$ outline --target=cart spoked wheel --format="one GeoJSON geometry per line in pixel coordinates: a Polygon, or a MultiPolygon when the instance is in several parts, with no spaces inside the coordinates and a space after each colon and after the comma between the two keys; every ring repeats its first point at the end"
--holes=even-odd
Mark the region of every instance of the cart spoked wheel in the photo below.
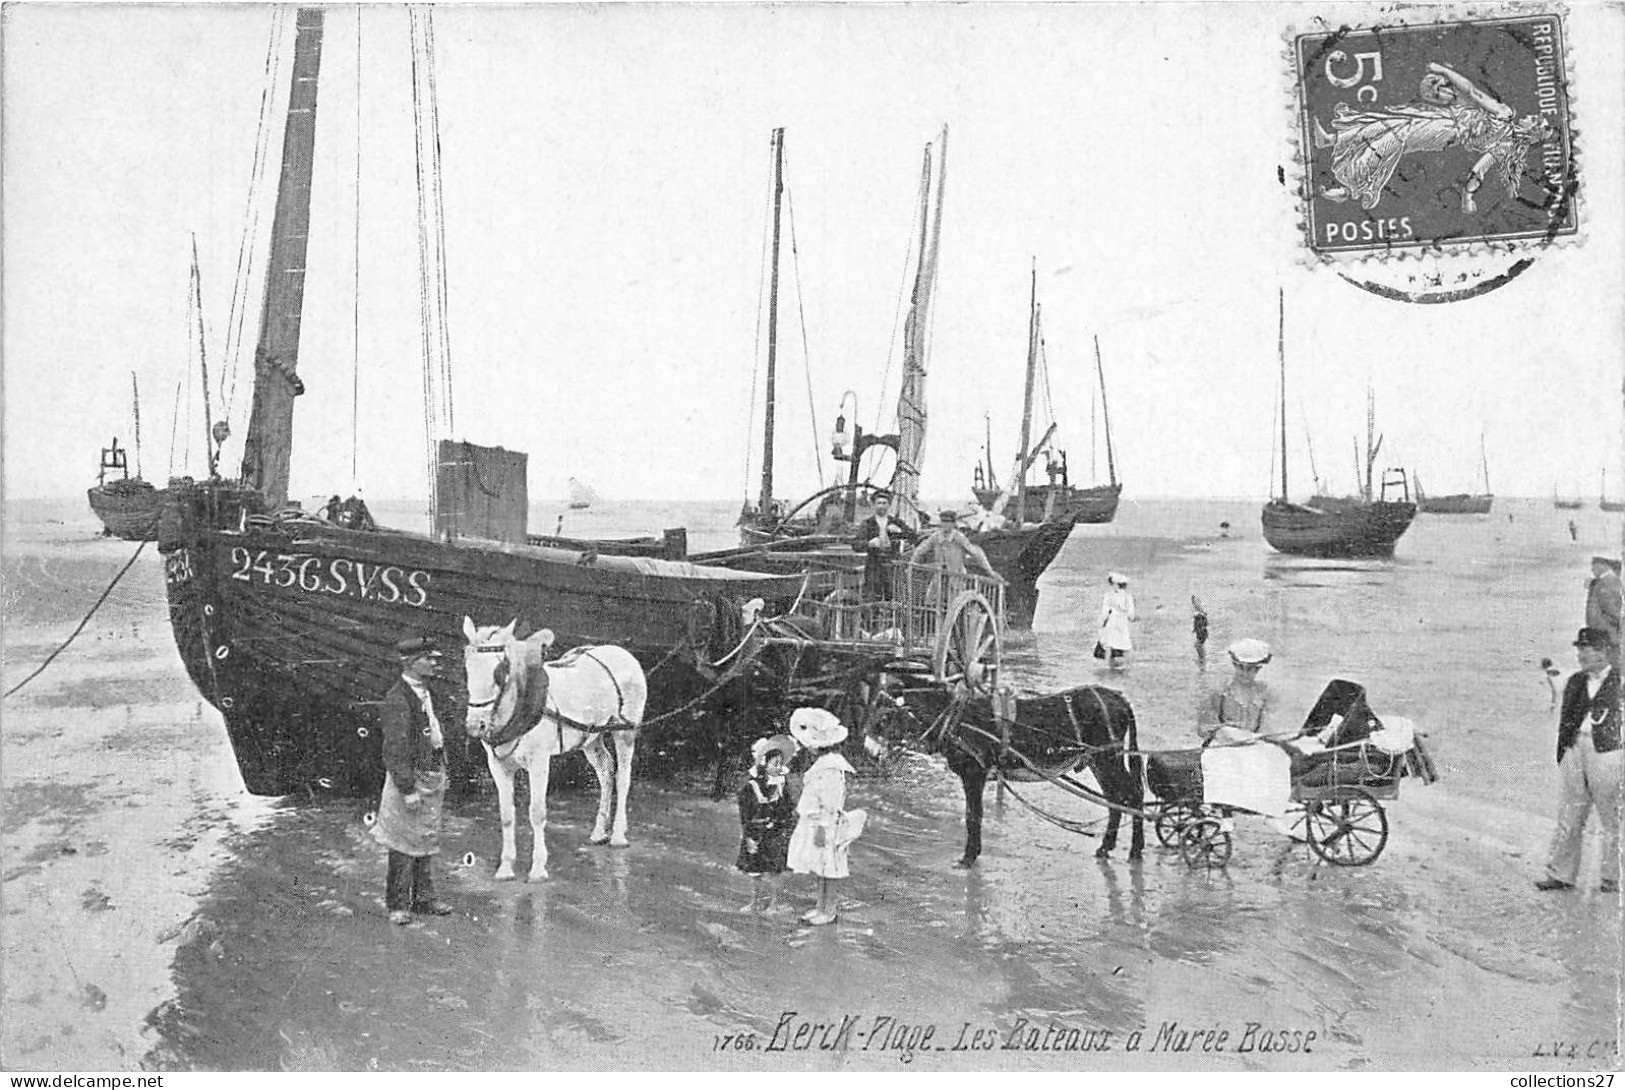
{"type": "Polygon", "coordinates": [[[1165,847],[1177,847],[1180,843],[1180,833],[1183,826],[1198,815],[1198,811],[1187,803],[1175,802],[1163,806],[1157,815],[1154,826],[1155,833],[1160,843],[1165,847]]]}
{"type": "Polygon", "coordinates": [[[1308,841],[1308,812],[1305,806],[1301,804],[1294,804],[1287,809],[1281,817],[1280,824],[1281,829],[1293,842],[1304,843],[1308,841]]]}
{"type": "Polygon", "coordinates": [[[1340,866],[1364,866],[1376,860],[1386,845],[1389,829],[1385,812],[1379,801],[1365,789],[1351,786],[1342,789],[1337,798],[1309,803],[1306,812],[1306,829],[1311,847],[1326,862],[1340,866]]]}
{"type": "Polygon", "coordinates": [[[1223,829],[1220,820],[1210,817],[1201,817],[1186,823],[1180,833],[1180,846],[1182,858],[1189,867],[1223,868],[1228,864],[1233,850],[1232,835],[1223,829]]]}
{"type": "Polygon", "coordinates": [[[976,591],[963,591],[952,600],[939,630],[933,662],[937,679],[943,682],[962,680],[973,695],[989,695],[996,689],[1002,657],[1002,637],[995,617],[987,600],[976,591]]]}

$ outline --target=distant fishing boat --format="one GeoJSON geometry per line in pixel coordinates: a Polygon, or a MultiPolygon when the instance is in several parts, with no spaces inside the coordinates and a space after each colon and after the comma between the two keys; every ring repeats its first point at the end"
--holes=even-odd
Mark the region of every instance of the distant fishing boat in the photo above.
{"type": "Polygon", "coordinates": [[[104,525],[104,536],[113,536],[132,541],[152,541],[157,539],[159,518],[165,496],[164,491],[144,480],[141,474],[141,452],[139,394],[135,375],[132,371],[132,408],[135,428],[136,474],[132,477],[129,472],[128,453],[115,436],[109,447],[102,447],[97,485],[87,490],[89,505],[104,525]],[[116,471],[120,476],[110,480],[109,474],[116,471]]]}
{"type": "Polygon", "coordinates": [[[1008,487],[1000,487],[994,466],[989,434],[984,454],[985,463],[976,467],[972,491],[980,506],[994,511],[1001,498],[1015,494],[1015,521],[1018,525],[1032,517],[1032,521],[1099,524],[1113,521],[1122,489],[1116,477],[1112,443],[1098,336],[1094,340],[1097,373],[1104,419],[1109,483],[1082,488],[1070,485],[1067,452],[1056,450],[1050,442],[1057,425],[1052,422],[1036,446],[1029,449],[1032,403],[1036,372],[1044,358],[1040,308],[1036,296],[1036,268],[1030,302],[1029,344],[1026,369],[1020,452],[1017,457],[1015,478],[1008,487]],[[1045,470],[1049,480],[1044,484],[1028,484],[1025,473],[1041,453],[1045,455],[1045,470]]]}
{"type": "Polygon", "coordinates": [[[1606,469],[1602,469],[1602,473],[1599,500],[1599,505],[1602,510],[1609,512],[1618,512],[1625,511],[1625,500],[1611,500],[1607,499],[1606,480],[1606,469]]]}
{"type": "Polygon", "coordinates": [[[1416,500],[1420,512],[1432,514],[1484,514],[1491,510],[1494,498],[1488,479],[1487,456],[1484,451],[1483,440],[1481,435],[1481,462],[1484,492],[1477,494],[1455,494],[1440,496],[1430,496],[1425,494],[1420,476],[1415,476],[1416,500]]]}
{"type": "Polygon", "coordinates": [[[1261,519],[1264,538],[1273,548],[1284,553],[1324,558],[1391,557],[1398,539],[1414,520],[1417,508],[1410,500],[1408,484],[1403,468],[1384,470],[1379,492],[1373,495],[1372,469],[1382,440],[1373,437],[1374,413],[1368,392],[1367,435],[1363,487],[1360,496],[1337,498],[1316,495],[1307,505],[1294,504],[1289,500],[1287,462],[1284,345],[1284,291],[1280,297],[1280,321],[1278,340],[1281,392],[1281,493],[1262,508],[1261,519]],[[1387,497],[1391,488],[1398,488],[1405,499],[1390,502],[1387,497]]]}
{"type": "Polygon", "coordinates": [[[582,510],[590,508],[593,504],[601,499],[593,489],[576,478],[570,477],[567,485],[569,509],[582,510]]]}
{"type": "Polygon", "coordinates": [[[1569,510],[1582,509],[1585,505],[1585,501],[1577,497],[1568,497],[1560,496],[1554,484],[1553,503],[1555,508],[1569,510]]]}

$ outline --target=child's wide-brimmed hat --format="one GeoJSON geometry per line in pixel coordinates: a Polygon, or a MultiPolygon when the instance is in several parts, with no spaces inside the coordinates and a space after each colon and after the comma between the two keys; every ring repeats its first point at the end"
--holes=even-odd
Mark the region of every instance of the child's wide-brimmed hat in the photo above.
{"type": "Polygon", "coordinates": [[[788,762],[794,755],[796,750],[796,742],[790,737],[782,734],[758,739],[752,743],[751,750],[753,764],[762,765],[772,753],[777,752],[788,762]]]}
{"type": "Polygon", "coordinates": [[[848,730],[833,713],[821,708],[805,707],[794,710],[790,718],[789,733],[800,745],[809,749],[824,748],[838,744],[846,739],[848,730]]]}

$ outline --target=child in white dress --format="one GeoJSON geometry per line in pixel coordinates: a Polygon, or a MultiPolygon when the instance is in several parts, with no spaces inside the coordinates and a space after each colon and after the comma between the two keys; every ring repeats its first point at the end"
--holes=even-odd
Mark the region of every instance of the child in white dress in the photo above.
{"type": "Polygon", "coordinates": [[[831,924],[838,918],[835,882],[849,876],[848,847],[861,833],[867,816],[864,810],[844,811],[848,776],[856,771],[836,748],[847,736],[847,729],[831,712],[816,708],[801,708],[792,713],[788,732],[802,746],[817,756],[803,778],[802,794],[797,805],[798,822],[789,844],[788,867],[795,872],[819,876],[818,903],[801,919],[812,926],[831,924]]]}

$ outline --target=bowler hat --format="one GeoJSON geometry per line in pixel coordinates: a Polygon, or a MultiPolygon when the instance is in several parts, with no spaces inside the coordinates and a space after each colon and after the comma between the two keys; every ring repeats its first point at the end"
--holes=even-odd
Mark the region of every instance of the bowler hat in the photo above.
{"type": "Polygon", "coordinates": [[[943,523],[953,523],[957,521],[958,515],[957,511],[950,509],[944,509],[939,512],[939,520],[943,523]]]}
{"type": "Polygon", "coordinates": [[[399,656],[404,660],[409,660],[425,656],[442,654],[432,637],[426,635],[404,639],[395,643],[395,648],[399,656]]]}
{"type": "Polygon", "coordinates": [[[1613,648],[1614,642],[1612,634],[1605,629],[1594,627],[1581,627],[1573,644],[1577,647],[1588,647],[1607,650],[1613,648]]]}

